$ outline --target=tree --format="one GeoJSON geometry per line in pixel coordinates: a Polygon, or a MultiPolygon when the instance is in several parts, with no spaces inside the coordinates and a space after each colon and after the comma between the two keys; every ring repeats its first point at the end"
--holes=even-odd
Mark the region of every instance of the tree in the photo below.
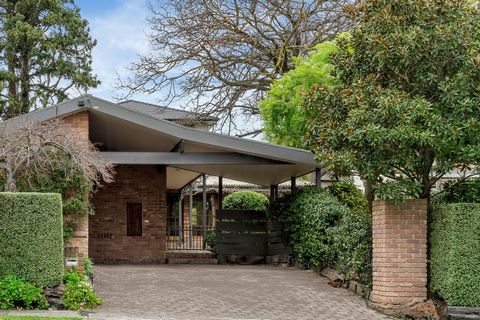
{"type": "Polygon", "coordinates": [[[73,174],[81,173],[92,182],[100,185],[102,181],[109,182],[113,181],[113,168],[111,163],[100,156],[90,142],[86,143],[82,142],[72,128],[60,120],[53,120],[45,122],[34,122],[25,117],[4,122],[0,122],[0,173],[5,179],[4,192],[17,192],[17,179],[21,176],[39,179],[43,176],[48,176],[55,167],[62,162],[67,171],[73,174]]]}
{"type": "Polygon", "coordinates": [[[208,115],[222,118],[221,127],[228,125],[229,131],[235,129],[234,118],[240,114],[249,116],[258,114],[258,101],[262,99],[273,81],[295,66],[294,57],[306,55],[317,44],[333,37],[339,32],[349,28],[351,23],[344,14],[352,0],[305,1],[293,0],[169,0],[149,4],[152,15],[149,20],[152,31],[149,38],[153,52],[148,55],[140,56],[138,61],[130,66],[132,77],[119,81],[119,88],[126,89],[127,95],[138,92],[151,94],[159,92],[164,94],[163,103],[168,104],[179,102],[187,108],[192,108],[201,115],[208,115]]]}
{"type": "Polygon", "coordinates": [[[88,22],[80,17],[80,12],[73,0],[2,0],[0,4],[0,81],[5,87],[0,93],[0,114],[4,119],[28,112],[33,108],[40,108],[61,101],[67,97],[69,90],[85,90],[96,86],[100,83],[93,74],[91,66],[92,62],[91,52],[96,43],[89,35],[88,22]]]}
{"type": "Polygon", "coordinates": [[[405,197],[430,198],[432,186],[447,173],[456,170],[466,175],[478,165],[480,157],[480,42],[480,16],[477,9],[468,5],[468,1],[448,0],[439,1],[417,0],[370,0],[365,3],[358,27],[353,31],[351,40],[345,39],[337,42],[339,49],[332,57],[334,72],[338,79],[337,86],[318,85],[306,96],[305,105],[308,131],[305,132],[308,143],[322,164],[331,170],[342,173],[357,169],[362,177],[371,181],[379,181],[375,191],[384,198],[399,200],[405,197]]]}
{"type": "Polygon", "coordinates": [[[336,76],[332,74],[333,66],[331,63],[331,55],[338,49],[334,41],[327,41],[315,46],[314,50],[305,58],[297,58],[295,68],[286,73],[280,78],[274,81],[264,100],[260,101],[260,112],[264,125],[264,132],[267,139],[274,143],[298,148],[306,147],[304,137],[307,129],[306,124],[306,115],[302,106],[307,92],[311,90],[314,85],[322,84],[327,85],[334,85],[337,81],[336,76]]]}

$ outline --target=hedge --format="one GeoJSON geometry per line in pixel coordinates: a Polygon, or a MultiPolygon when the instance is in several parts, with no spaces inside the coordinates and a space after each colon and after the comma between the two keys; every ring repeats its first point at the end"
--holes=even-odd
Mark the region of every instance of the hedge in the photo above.
{"type": "Polygon", "coordinates": [[[433,218],[430,230],[430,244],[431,248],[430,263],[430,277],[429,288],[432,293],[441,297],[451,306],[480,307],[480,204],[457,203],[459,204],[444,204],[436,205],[433,209],[433,218]]]}
{"type": "Polygon", "coordinates": [[[223,203],[223,209],[244,210],[255,210],[262,211],[266,210],[269,204],[269,199],[263,194],[257,192],[249,191],[239,191],[230,194],[224,198],[223,203]]]}
{"type": "Polygon", "coordinates": [[[0,193],[0,277],[8,275],[16,275],[34,283],[41,287],[51,287],[59,285],[62,281],[64,268],[63,261],[63,228],[62,203],[60,194],[43,193],[0,193]]]}

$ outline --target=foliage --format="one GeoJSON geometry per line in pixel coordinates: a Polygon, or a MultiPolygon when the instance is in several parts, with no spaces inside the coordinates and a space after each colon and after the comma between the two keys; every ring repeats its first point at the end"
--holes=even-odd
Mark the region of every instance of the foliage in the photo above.
{"type": "Polygon", "coordinates": [[[17,309],[25,309],[29,310],[34,309],[47,309],[47,303],[43,294],[43,290],[33,284],[26,281],[22,278],[12,275],[8,275],[1,279],[0,280],[0,310],[17,309]]]}
{"type": "Polygon", "coordinates": [[[91,286],[86,282],[81,274],[73,270],[66,273],[65,282],[65,291],[62,299],[66,308],[71,310],[92,309],[98,306],[102,303],[102,299],[96,295],[91,286]]]}
{"type": "Polygon", "coordinates": [[[279,218],[282,227],[288,236],[288,241],[298,262],[305,268],[327,266],[332,265],[335,260],[335,253],[332,247],[330,238],[327,233],[328,229],[333,227],[341,218],[347,214],[348,209],[342,205],[332,196],[326,192],[313,187],[298,190],[296,194],[288,199],[285,207],[279,218]]]}
{"type": "Polygon", "coordinates": [[[371,252],[372,248],[371,227],[371,216],[366,209],[365,204],[355,207],[362,201],[350,201],[358,195],[357,190],[352,188],[347,183],[341,182],[339,186],[333,190],[343,190],[337,193],[342,198],[347,199],[347,203],[356,204],[353,208],[358,209],[349,209],[347,205],[341,203],[328,191],[324,189],[320,190],[314,187],[301,188],[294,195],[285,195],[274,202],[271,207],[272,214],[279,220],[283,230],[287,234],[289,244],[297,261],[305,268],[329,266],[346,275],[347,279],[354,279],[368,285],[371,280],[371,252]],[[351,189],[352,195],[347,196],[347,189],[351,189]]]}
{"type": "Polygon", "coordinates": [[[346,279],[353,279],[365,284],[370,284],[372,279],[372,218],[367,209],[366,211],[360,212],[347,211],[335,227],[328,229],[327,233],[331,242],[332,250],[336,253],[334,264],[335,269],[339,272],[346,275],[346,279]]]}
{"type": "Polygon", "coordinates": [[[480,179],[476,178],[472,179],[458,181],[456,180],[448,181],[443,185],[443,190],[438,193],[438,195],[434,195],[432,199],[434,203],[480,203],[480,179]]]}
{"type": "Polygon", "coordinates": [[[206,243],[210,248],[214,248],[215,244],[216,235],[215,230],[211,229],[210,228],[207,232],[206,239],[205,238],[206,243]]]}
{"type": "Polygon", "coordinates": [[[381,0],[364,2],[358,25],[351,33],[351,39],[341,39],[336,42],[339,49],[332,57],[333,71],[339,78],[336,86],[318,85],[305,100],[307,126],[306,139],[323,167],[339,175],[349,175],[355,171],[364,179],[372,181],[380,180],[384,184],[394,183],[393,189],[389,187],[380,189],[381,196],[388,199],[410,197],[429,198],[432,186],[446,173],[456,167],[461,169],[470,164],[477,164],[480,157],[480,93],[478,85],[480,81],[480,41],[480,15],[463,1],[440,1],[381,0]]]}
{"type": "Polygon", "coordinates": [[[0,193],[0,276],[11,275],[19,276],[41,287],[54,287],[61,283],[63,276],[63,242],[61,202],[60,194],[18,193],[0,193]]]}
{"type": "Polygon", "coordinates": [[[430,233],[431,252],[430,257],[430,277],[429,288],[431,292],[446,300],[449,305],[473,307],[480,307],[480,263],[480,240],[478,232],[480,228],[480,204],[442,204],[434,207],[433,216],[430,233]]]}
{"type": "Polygon", "coordinates": [[[311,53],[305,58],[298,57],[296,60],[296,67],[283,75],[282,77],[274,81],[270,89],[266,98],[260,102],[260,111],[264,124],[264,131],[268,140],[278,144],[294,147],[302,147],[304,143],[303,137],[307,129],[306,124],[304,111],[302,105],[306,90],[309,91],[314,84],[320,84],[331,85],[336,82],[336,77],[331,74],[333,67],[330,61],[331,54],[335,52],[337,48],[334,42],[327,41],[317,45],[311,53]]]}
{"type": "Polygon", "coordinates": [[[81,318],[63,317],[48,317],[38,316],[40,317],[32,316],[0,316],[0,320],[82,320],[81,318]]]}
{"type": "Polygon", "coordinates": [[[0,78],[6,89],[2,91],[0,104],[0,116],[9,117],[28,112],[33,107],[43,107],[64,100],[67,96],[68,90],[75,89],[82,91],[96,86],[100,83],[92,73],[92,59],[91,52],[96,43],[89,35],[88,22],[81,17],[79,8],[75,5],[74,0],[24,0],[20,1],[0,1],[0,23],[2,27],[0,31],[0,60],[3,67],[0,71],[0,78]]]}
{"type": "Polygon", "coordinates": [[[338,201],[349,208],[349,209],[358,214],[368,214],[368,204],[362,192],[354,183],[347,181],[338,181],[340,182],[335,182],[326,188],[327,192],[334,196],[338,201]]]}
{"type": "Polygon", "coordinates": [[[84,141],[73,128],[60,119],[38,122],[31,120],[28,116],[0,123],[0,176],[5,177],[4,191],[9,192],[17,192],[17,179],[22,177],[28,181],[32,176],[41,181],[48,178],[54,169],[54,164],[62,164],[69,173],[81,172],[87,180],[100,185],[102,181],[109,182],[113,180],[113,165],[97,153],[95,148],[89,141],[84,141]]]}
{"type": "Polygon", "coordinates": [[[250,191],[237,191],[226,196],[223,201],[223,209],[246,210],[255,210],[262,211],[266,210],[269,204],[269,200],[264,194],[256,192],[250,191]]]}
{"type": "Polygon", "coordinates": [[[83,261],[84,265],[83,264],[85,274],[89,279],[93,279],[94,277],[94,272],[93,263],[91,259],[87,256],[85,256],[83,261]]]}
{"type": "Polygon", "coordinates": [[[152,2],[150,19],[152,52],[142,56],[130,66],[132,76],[120,82],[120,87],[127,90],[129,94],[142,92],[151,94],[168,87],[170,93],[164,96],[164,104],[180,102],[201,114],[223,118],[217,125],[228,125],[229,130],[239,129],[230,122],[240,115],[250,116],[258,114],[258,101],[262,99],[273,81],[295,66],[295,57],[305,55],[318,43],[332,38],[336,33],[347,30],[353,23],[345,16],[353,0],[324,1],[244,0],[245,1],[197,0],[169,0],[152,2]]]}

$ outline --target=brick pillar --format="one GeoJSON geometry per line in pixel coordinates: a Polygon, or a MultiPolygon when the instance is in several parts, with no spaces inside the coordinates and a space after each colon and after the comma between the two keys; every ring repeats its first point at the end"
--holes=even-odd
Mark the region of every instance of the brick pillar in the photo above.
{"type": "Polygon", "coordinates": [[[398,205],[385,201],[375,201],[373,205],[373,286],[370,299],[375,302],[385,304],[406,304],[426,300],[427,293],[427,202],[424,198],[419,200],[408,200],[398,205]]]}
{"type": "MultiPolygon", "coordinates": [[[[83,257],[88,256],[88,235],[89,231],[88,226],[88,215],[85,215],[79,218],[79,222],[74,231],[74,237],[65,243],[65,258],[77,258],[79,265],[77,269],[83,272],[83,257]]],[[[72,127],[77,133],[83,143],[87,144],[89,140],[89,114],[85,111],[68,116],[62,119],[63,121],[72,127]]]]}

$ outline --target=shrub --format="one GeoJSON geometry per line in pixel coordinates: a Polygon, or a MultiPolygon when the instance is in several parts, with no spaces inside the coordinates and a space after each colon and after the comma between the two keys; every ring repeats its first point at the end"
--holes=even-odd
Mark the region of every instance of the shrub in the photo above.
{"type": "Polygon", "coordinates": [[[480,238],[479,234],[480,226],[480,204],[444,204],[434,206],[430,234],[431,255],[429,288],[431,292],[446,300],[449,305],[473,307],[480,307],[480,238]]]}
{"type": "Polygon", "coordinates": [[[335,257],[334,266],[337,271],[345,275],[347,279],[353,279],[367,285],[371,283],[372,273],[372,239],[371,226],[372,220],[370,214],[360,214],[350,211],[343,216],[336,226],[327,230],[332,243],[332,249],[335,253],[335,257]]]}
{"type": "Polygon", "coordinates": [[[41,287],[56,286],[62,282],[64,269],[63,260],[63,233],[62,206],[60,194],[18,193],[0,193],[0,277],[13,274],[32,282],[41,287]]]}
{"type": "Polygon", "coordinates": [[[13,275],[9,275],[0,280],[0,309],[6,310],[11,309],[47,309],[47,304],[42,289],[28,282],[23,279],[13,275]]]}
{"type": "Polygon", "coordinates": [[[339,219],[347,214],[348,210],[345,206],[341,205],[335,198],[324,190],[320,190],[314,187],[307,187],[309,188],[299,189],[294,196],[287,197],[286,203],[279,205],[285,207],[279,217],[282,227],[288,236],[288,241],[298,262],[305,268],[332,265],[335,259],[336,254],[332,246],[331,240],[326,231],[335,225],[339,219]]]}
{"type": "Polygon", "coordinates": [[[253,210],[262,211],[266,210],[269,204],[269,199],[263,194],[251,191],[240,191],[227,195],[223,201],[223,209],[249,210],[253,210]]]}
{"type": "Polygon", "coordinates": [[[74,270],[66,272],[65,279],[65,291],[62,299],[66,308],[71,310],[92,309],[96,307],[102,303],[102,299],[96,295],[91,286],[85,281],[83,276],[79,273],[74,270]]]}
{"type": "Polygon", "coordinates": [[[474,179],[470,179],[460,182],[455,180],[446,182],[444,186],[444,190],[436,196],[434,195],[432,198],[432,202],[437,204],[442,203],[480,203],[480,179],[476,178],[474,179]]]}
{"type": "Polygon", "coordinates": [[[84,259],[84,270],[85,274],[88,278],[93,279],[94,275],[93,264],[92,260],[87,256],[85,256],[84,259]]]}
{"type": "Polygon", "coordinates": [[[325,189],[331,194],[341,203],[349,208],[353,211],[360,214],[369,214],[368,203],[362,192],[354,183],[347,181],[338,181],[340,182],[335,182],[325,189]]]}

